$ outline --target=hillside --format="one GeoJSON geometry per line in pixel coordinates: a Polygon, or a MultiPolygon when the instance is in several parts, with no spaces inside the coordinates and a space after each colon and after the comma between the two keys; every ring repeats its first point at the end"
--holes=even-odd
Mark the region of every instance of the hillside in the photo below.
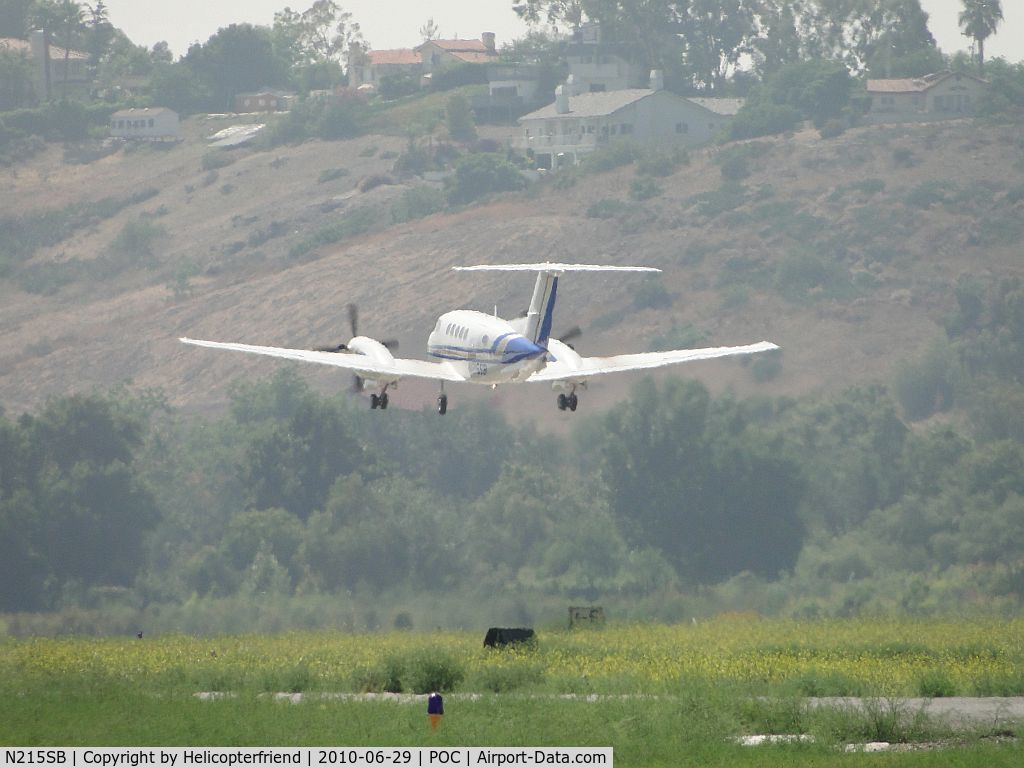
{"type": "MultiPolygon", "coordinates": [[[[359,304],[364,334],[399,338],[403,355],[422,357],[426,333],[441,310],[461,305],[513,316],[529,300],[530,279],[451,273],[453,264],[547,260],[657,265],[669,295],[635,278],[580,277],[563,283],[555,329],[579,323],[586,333],[577,346],[586,354],[647,349],[656,340],[674,346],[737,344],[769,338],[784,347],[781,371],[769,380],[738,362],[700,363],[679,372],[743,394],[797,395],[839,389],[861,381],[881,380],[943,333],[941,322],[954,305],[952,287],[960,275],[1023,275],[1020,244],[1024,228],[1024,130],[959,121],[925,126],[859,128],[825,141],[815,132],[693,152],[689,163],[652,182],[658,194],[640,202],[629,199],[637,167],[546,180],[524,192],[393,226],[387,212],[407,186],[385,184],[362,194],[353,188],[361,177],[389,171],[406,140],[372,135],[355,140],[213,154],[203,139],[225,124],[199,117],[187,123],[188,140],[171,148],[124,149],[89,163],[71,164],[56,145],[25,164],[0,170],[0,210],[51,231],[50,241],[0,279],[0,402],[9,415],[34,408],[49,396],[125,383],[162,388],[173,404],[201,411],[222,405],[234,378],[269,376],[278,362],[183,347],[178,336],[306,347],[348,339],[345,304],[359,304]],[[92,212],[62,238],[43,211],[83,211],[92,212]],[[299,248],[311,235],[352,221],[346,240],[314,248],[299,248]],[[723,166],[739,179],[723,186],[723,166]]],[[[537,386],[486,391],[465,387],[452,390],[452,404],[482,397],[548,425],[555,407],[517,407],[549,393],[537,386]]],[[[628,375],[597,384],[582,399],[581,409],[606,408],[624,395],[634,378],[628,375]]],[[[392,406],[418,408],[434,400],[433,386],[404,382],[392,406]]],[[[324,391],[348,386],[346,374],[309,368],[308,379],[324,391]]]]}

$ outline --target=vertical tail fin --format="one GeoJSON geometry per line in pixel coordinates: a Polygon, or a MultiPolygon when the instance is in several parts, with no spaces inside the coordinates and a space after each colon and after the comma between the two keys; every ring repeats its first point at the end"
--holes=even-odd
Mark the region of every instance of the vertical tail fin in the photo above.
{"type": "Polygon", "coordinates": [[[546,346],[551,332],[554,308],[557,296],[558,273],[551,271],[539,271],[537,277],[527,316],[526,330],[523,335],[540,346],[546,346]]]}

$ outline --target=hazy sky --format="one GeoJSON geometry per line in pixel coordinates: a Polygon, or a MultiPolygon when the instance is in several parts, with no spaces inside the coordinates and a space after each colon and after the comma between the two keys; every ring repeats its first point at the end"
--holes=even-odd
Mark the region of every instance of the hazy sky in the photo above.
{"type": "MultiPolygon", "coordinates": [[[[481,31],[495,31],[499,43],[521,36],[526,29],[512,10],[512,0],[342,0],[341,4],[361,26],[364,36],[374,49],[416,46],[421,41],[418,30],[431,16],[440,29],[442,37],[478,37],[481,31]]],[[[167,40],[176,56],[183,54],[191,42],[204,42],[220,27],[239,22],[270,25],[275,12],[287,6],[300,11],[311,5],[311,0],[106,0],[112,22],[124,30],[134,42],[150,46],[160,40],[167,40]]],[[[1003,0],[1004,21],[997,34],[986,42],[986,56],[1003,56],[1014,62],[1024,60],[1024,0],[1003,0]]],[[[962,8],[961,0],[921,0],[922,7],[930,14],[929,26],[943,51],[948,53],[967,48],[971,42],[960,34],[956,16],[962,8]]]]}

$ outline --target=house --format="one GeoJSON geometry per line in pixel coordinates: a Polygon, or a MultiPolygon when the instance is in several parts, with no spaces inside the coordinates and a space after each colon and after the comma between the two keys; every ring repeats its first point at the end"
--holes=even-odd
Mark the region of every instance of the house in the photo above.
{"type": "Polygon", "coordinates": [[[479,118],[490,121],[498,120],[512,124],[515,117],[527,111],[538,107],[550,100],[551,93],[541,93],[542,66],[534,63],[500,63],[487,66],[488,93],[475,95],[471,99],[472,108],[479,118]]]}
{"type": "Polygon", "coordinates": [[[976,110],[980,99],[988,85],[986,81],[968,74],[945,71],[916,78],[886,79],[868,80],[866,88],[870,103],[864,120],[873,123],[939,120],[972,115],[976,110]]]}
{"type": "Polygon", "coordinates": [[[268,89],[256,92],[237,94],[234,99],[234,111],[240,113],[288,111],[298,98],[296,93],[277,90],[268,89]]]}
{"type": "Polygon", "coordinates": [[[572,96],[565,85],[557,87],[555,102],[519,118],[524,134],[515,142],[517,147],[533,155],[536,167],[552,170],[577,163],[581,157],[612,141],[619,140],[642,142],[670,142],[692,145],[705,143],[728,127],[740,101],[735,99],[706,99],[699,103],[664,90],[661,71],[652,71],[650,88],[581,93],[572,96]]]}
{"type": "Polygon", "coordinates": [[[599,23],[589,23],[581,26],[565,49],[565,56],[572,82],[570,96],[583,93],[642,88],[646,85],[647,71],[633,60],[631,47],[624,44],[603,41],[599,23]]]}
{"type": "Polygon", "coordinates": [[[181,139],[179,117],[177,113],[167,108],[133,108],[118,111],[112,114],[110,120],[110,135],[117,138],[151,140],[177,140],[181,139]]]}
{"type": "Polygon", "coordinates": [[[422,71],[421,55],[412,49],[369,50],[361,64],[350,67],[350,87],[357,88],[363,85],[372,85],[374,89],[379,90],[382,81],[386,78],[413,78],[418,85],[422,71]]]}
{"type": "Polygon", "coordinates": [[[37,100],[45,101],[63,95],[65,86],[70,94],[87,90],[92,82],[92,74],[89,67],[89,54],[81,51],[69,50],[48,44],[49,34],[42,30],[34,30],[27,41],[16,38],[0,38],[0,50],[19,54],[31,60],[33,75],[33,85],[37,100]]]}
{"type": "Polygon", "coordinates": [[[479,39],[428,40],[413,50],[420,56],[422,74],[428,77],[435,72],[461,64],[489,64],[498,61],[494,32],[484,32],[479,39]]]}

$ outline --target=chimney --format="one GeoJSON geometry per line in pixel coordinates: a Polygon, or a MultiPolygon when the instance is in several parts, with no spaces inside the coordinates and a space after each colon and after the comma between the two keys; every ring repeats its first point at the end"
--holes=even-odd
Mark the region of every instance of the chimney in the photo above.
{"type": "Polygon", "coordinates": [[[650,89],[655,91],[664,90],[664,74],[663,70],[658,69],[650,71],[650,89]]]}
{"type": "Polygon", "coordinates": [[[559,85],[555,90],[555,105],[557,114],[567,114],[570,112],[569,101],[569,93],[565,85],[559,85]]]}
{"type": "Polygon", "coordinates": [[[492,53],[496,52],[496,38],[494,32],[483,32],[481,35],[481,40],[487,51],[492,53]]]}

